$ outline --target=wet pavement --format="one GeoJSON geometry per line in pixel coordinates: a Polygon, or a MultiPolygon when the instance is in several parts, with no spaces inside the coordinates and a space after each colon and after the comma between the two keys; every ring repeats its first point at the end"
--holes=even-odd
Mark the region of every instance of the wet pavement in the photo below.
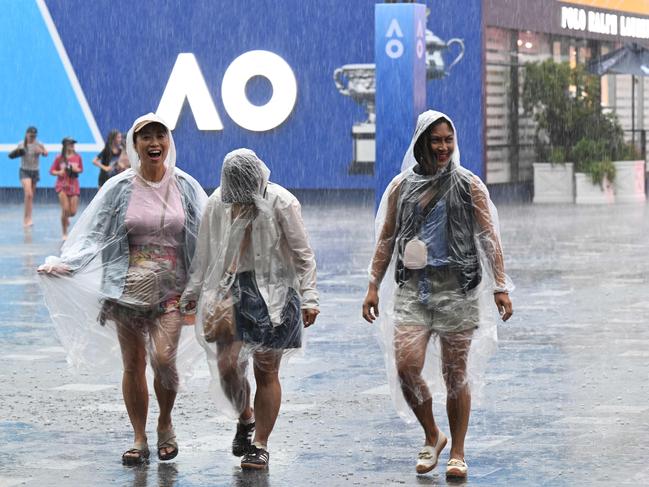
{"type": "MultiPolygon", "coordinates": [[[[443,467],[448,458],[448,447],[432,475],[416,476],[413,466],[424,436],[417,425],[404,423],[395,413],[385,383],[383,357],[372,331],[359,316],[366,285],[366,269],[372,249],[373,219],[371,206],[350,202],[326,205],[303,204],[303,212],[318,258],[322,309],[317,324],[309,330],[305,354],[293,357],[282,370],[284,402],[270,442],[270,470],[263,473],[243,473],[229,450],[235,423],[216,414],[207,394],[208,373],[206,364],[197,370],[195,380],[178,397],[174,418],[181,454],[166,464],[153,459],[147,467],[131,468],[121,466],[120,454],[132,444],[131,430],[121,396],[119,363],[111,376],[74,375],[68,368],[46,311],[35,273],[36,266],[60,247],[58,209],[54,204],[37,204],[33,230],[23,231],[20,204],[5,204],[0,210],[0,376],[0,486],[144,486],[447,485],[443,467]]],[[[643,205],[600,207],[554,206],[499,207],[507,269],[518,287],[513,295],[515,314],[510,323],[499,328],[499,348],[489,364],[484,402],[473,410],[466,449],[470,477],[463,485],[515,486],[649,485],[649,231],[649,210],[643,205]]],[[[157,407],[152,399],[148,429],[150,442],[154,444],[157,407]]],[[[433,405],[441,428],[449,434],[442,403],[433,405]]]]}

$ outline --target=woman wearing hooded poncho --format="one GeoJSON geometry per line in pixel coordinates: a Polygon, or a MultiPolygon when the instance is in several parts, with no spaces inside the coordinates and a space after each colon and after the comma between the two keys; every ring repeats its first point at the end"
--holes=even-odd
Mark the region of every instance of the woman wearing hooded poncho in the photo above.
{"type": "Polygon", "coordinates": [[[107,181],[88,206],[72,229],[59,257],[49,257],[39,270],[46,301],[59,336],[68,353],[68,361],[79,367],[85,366],[97,371],[114,371],[120,354],[123,364],[122,390],[125,404],[134,432],[134,446],[122,455],[124,465],[142,464],[149,456],[146,432],[148,401],[146,362],[149,355],[154,374],[154,387],[160,410],[158,421],[158,456],[162,461],[174,458],[178,452],[171,415],[180,379],[200,353],[192,330],[185,331],[179,309],[179,300],[188,278],[189,267],[194,254],[200,219],[207,199],[205,192],[192,177],[175,167],[176,152],[172,136],[163,120],[151,113],[136,119],[127,136],[127,151],[132,168],[107,181]]]}
{"type": "Polygon", "coordinates": [[[236,456],[242,456],[241,468],[265,469],[269,460],[267,442],[279,412],[281,400],[281,388],[278,374],[283,353],[301,347],[301,328],[313,325],[318,313],[318,294],[316,290],[316,263],[303,223],[298,200],[284,188],[268,181],[270,171],[252,150],[238,149],[226,155],[222,166],[221,185],[210,197],[201,224],[196,254],[189,283],[182,297],[181,306],[188,312],[196,311],[196,330],[199,340],[205,349],[214,381],[212,386],[219,406],[234,410],[239,419],[231,451],[236,456]],[[245,371],[252,356],[256,390],[253,409],[251,405],[251,389],[245,371]]]}
{"type": "Polygon", "coordinates": [[[425,445],[418,455],[416,471],[421,474],[432,470],[448,440],[436,425],[432,410],[432,394],[424,375],[437,374],[433,387],[442,382],[446,385],[446,406],[452,442],[446,474],[450,477],[466,477],[468,468],[464,458],[464,441],[468,426],[471,404],[471,386],[479,386],[480,373],[495,342],[495,320],[489,318],[486,305],[492,298],[504,322],[512,315],[512,305],[508,295],[512,285],[505,273],[496,210],[491,202],[486,188],[479,178],[461,166],[456,131],[449,117],[440,112],[428,111],[419,116],[413,139],[404,159],[401,173],[394,178],[384,193],[376,220],[377,244],[370,268],[370,284],[363,305],[363,316],[370,324],[379,317],[379,287],[389,268],[394,278],[385,281],[380,289],[384,313],[380,316],[381,331],[392,394],[400,413],[407,416],[410,409],[425,431],[425,445]],[[426,361],[428,347],[429,355],[440,359],[426,361]]]}

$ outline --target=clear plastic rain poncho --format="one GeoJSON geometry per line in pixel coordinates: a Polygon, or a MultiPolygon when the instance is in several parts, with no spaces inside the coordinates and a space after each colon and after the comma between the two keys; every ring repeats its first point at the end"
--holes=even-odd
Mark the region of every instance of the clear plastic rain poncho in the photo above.
{"type": "Polygon", "coordinates": [[[461,166],[456,131],[449,117],[440,112],[426,111],[419,116],[413,138],[404,158],[401,173],[392,180],[383,195],[376,218],[376,250],[369,270],[371,282],[379,286],[379,326],[381,344],[384,351],[391,394],[398,412],[407,421],[415,419],[404,399],[405,394],[410,404],[418,405],[434,396],[441,400],[447,393],[444,376],[449,380],[448,394],[469,383],[474,398],[479,399],[484,368],[497,343],[496,325],[498,314],[493,295],[497,291],[510,291],[514,287],[504,271],[497,213],[486,188],[479,178],[461,166]],[[433,164],[435,156],[429,145],[430,128],[442,117],[448,121],[455,137],[455,148],[448,163],[433,174],[427,174],[423,167],[426,160],[433,164]],[[421,376],[411,371],[424,366],[421,376]],[[446,360],[450,357],[463,357],[462,360],[446,360]],[[426,350],[425,345],[428,335],[430,339],[426,350]]]}
{"type": "Polygon", "coordinates": [[[227,414],[239,415],[250,403],[250,392],[247,377],[248,361],[253,356],[257,368],[278,367],[281,356],[302,346],[302,309],[318,309],[318,294],[316,290],[316,263],[303,222],[299,202],[290,192],[278,185],[269,182],[270,169],[249,149],[238,149],[226,155],[221,171],[221,186],[211,195],[201,224],[197,249],[188,286],[182,298],[182,306],[191,308],[196,301],[196,333],[206,352],[213,380],[211,387],[218,409],[227,414]]]}
{"type": "Polygon", "coordinates": [[[195,340],[193,327],[185,325],[179,310],[179,300],[188,278],[188,272],[195,250],[200,220],[208,197],[197,181],[176,167],[176,150],[171,132],[167,129],[169,146],[162,180],[158,182],[147,181],[142,175],[141,163],[134,144],[134,127],[141,127],[143,122],[156,122],[166,126],[160,118],[151,113],[136,120],[127,135],[127,151],[131,168],[108,180],[80,216],[62,247],[60,256],[49,256],[39,270],[45,299],[59,337],[68,355],[68,361],[77,368],[99,373],[122,371],[120,340],[126,346],[141,339],[157,376],[167,389],[177,389],[180,380],[191,372],[192,365],[203,355],[195,340]]]}

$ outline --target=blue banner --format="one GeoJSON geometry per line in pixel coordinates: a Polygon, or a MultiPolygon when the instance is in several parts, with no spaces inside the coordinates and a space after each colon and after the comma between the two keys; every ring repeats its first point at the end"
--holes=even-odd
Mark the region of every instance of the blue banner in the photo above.
{"type": "MultiPolygon", "coordinates": [[[[125,0],[0,0],[3,42],[0,46],[1,77],[0,110],[0,157],[3,161],[0,187],[18,187],[18,161],[4,157],[23,137],[26,126],[37,125],[40,140],[50,149],[50,157],[41,159],[41,186],[53,187],[55,178],[46,174],[65,136],[77,138],[86,169],[80,179],[82,187],[96,187],[98,169],[90,164],[111,128],[126,131],[137,116],[153,110],[163,114],[173,126],[179,166],[194,175],[207,188],[218,186],[222,159],[229,150],[246,146],[256,151],[272,170],[271,179],[287,187],[298,189],[373,189],[374,129],[373,72],[360,91],[350,86],[350,65],[374,65],[374,1],[237,0],[171,0],[163,2],[133,2],[125,0]]],[[[431,1],[427,27],[445,42],[454,37],[463,37],[466,50],[464,57],[449,72],[427,82],[428,106],[447,110],[458,126],[463,156],[475,167],[482,166],[481,90],[482,74],[479,0],[456,1],[431,1]]],[[[446,70],[457,53],[457,43],[438,49],[446,70]]]]}
{"type": "Polygon", "coordinates": [[[376,185],[375,199],[377,208],[383,192],[390,181],[400,170],[402,158],[409,145],[415,127],[417,116],[426,109],[425,6],[416,4],[381,4],[376,6],[375,17],[376,109],[376,163],[375,167],[376,185]]]}

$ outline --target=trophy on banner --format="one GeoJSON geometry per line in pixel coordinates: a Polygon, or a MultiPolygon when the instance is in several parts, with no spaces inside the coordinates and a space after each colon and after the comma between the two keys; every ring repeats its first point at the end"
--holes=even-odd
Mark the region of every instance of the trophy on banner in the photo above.
{"type": "Polygon", "coordinates": [[[367,120],[352,125],[353,157],[350,172],[354,174],[372,174],[375,157],[375,121],[376,117],[375,102],[375,64],[350,64],[337,68],[334,72],[334,80],[339,93],[350,97],[365,108],[367,115],[367,120]]]}
{"type": "Polygon", "coordinates": [[[463,58],[465,49],[463,40],[457,38],[453,38],[445,42],[437,36],[431,31],[427,29],[425,34],[426,48],[426,57],[427,79],[435,79],[442,78],[448,75],[451,69],[463,58]],[[457,55],[450,65],[446,68],[444,60],[442,56],[442,52],[447,49],[453,44],[457,44],[460,49],[457,55]]]}
{"type": "MultiPolygon", "coordinates": [[[[333,76],[338,91],[343,95],[348,96],[364,107],[367,113],[367,120],[352,125],[353,157],[350,169],[350,174],[372,174],[374,170],[375,154],[375,123],[376,119],[375,102],[376,89],[374,64],[348,64],[335,69],[333,76]]],[[[426,62],[427,80],[439,79],[449,75],[450,71],[464,57],[465,47],[462,39],[454,38],[444,41],[427,29],[425,34],[426,48],[426,62]],[[459,46],[459,51],[455,58],[447,67],[442,55],[445,50],[449,49],[453,44],[459,46]]]]}

